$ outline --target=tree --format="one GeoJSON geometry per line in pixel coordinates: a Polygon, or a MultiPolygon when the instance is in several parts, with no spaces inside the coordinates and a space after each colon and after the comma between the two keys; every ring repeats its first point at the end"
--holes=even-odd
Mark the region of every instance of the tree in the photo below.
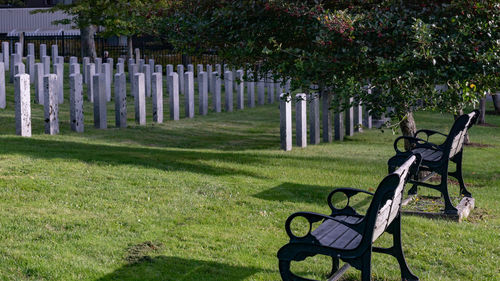
{"type": "Polygon", "coordinates": [[[150,22],[152,22],[151,11],[167,8],[170,2],[166,1],[146,0],[147,1],[133,0],[116,0],[112,1],[106,0],[77,0],[69,4],[59,4],[47,10],[36,10],[35,13],[62,11],[72,18],[55,21],[56,24],[71,24],[81,30],[82,46],[82,56],[88,56],[94,59],[97,57],[94,38],[98,26],[102,28],[102,34],[105,36],[128,36],[128,55],[132,58],[132,36],[152,30],[150,22]]]}
{"type": "Polygon", "coordinates": [[[438,1],[361,0],[353,1],[265,1],[261,0],[245,1],[185,0],[166,12],[169,16],[160,20],[161,34],[177,47],[193,53],[209,48],[215,48],[225,61],[237,65],[252,62],[259,66],[250,65],[262,75],[271,69],[277,77],[291,78],[295,87],[308,87],[310,83],[320,85],[324,91],[335,93],[332,106],[336,111],[351,106],[348,99],[354,96],[354,103],[363,102],[374,115],[386,113],[388,107],[393,108],[389,113],[395,123],[399,125],[404,135],[412,135],[416,128],[412,112],[418,109],[431,109],[446,112],[457,112],[465,106],[476,103],[479,95],[498,85],[500,33],[498,29],[499,5],[495,0],[473,1],[458,0],[438,1]],[[377,94],[369,94],[361,88],[369,83],[377,94]],[[439,84],[447,84],[448,91],[438,92],[434,87],[439,84]]]}

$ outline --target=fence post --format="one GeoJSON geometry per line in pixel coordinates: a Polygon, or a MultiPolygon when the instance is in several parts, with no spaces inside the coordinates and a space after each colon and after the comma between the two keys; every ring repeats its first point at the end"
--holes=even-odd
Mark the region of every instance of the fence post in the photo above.
{"type": "Polygon", "coordinates": [[[64,31],[61,32],[62,39],[61,37],[62,48],[61,46],[62,51],[62,55],[64,58],[66,54],[65,53],[65,38],[64,31]]]}

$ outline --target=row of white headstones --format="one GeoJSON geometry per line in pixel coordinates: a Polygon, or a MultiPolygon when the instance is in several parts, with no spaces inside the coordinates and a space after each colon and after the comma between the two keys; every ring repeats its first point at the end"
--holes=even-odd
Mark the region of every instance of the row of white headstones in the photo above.
{"type": "MultiPolygon", "coordinates": [[[[59,133],[58,104],[64,102],[63,80],[64,76],[64,59],[57,55],[57,45],[52,46],[53,68],[54,74],[49,73],[51,57],[44,55],[46,49],[44,45],[40,46],[41,63],[34,63],[34,46],[29,43],[27,61],[29,74],[25,74],[20,48],[16,42],[16,51],[10,55],[10,79],[15,85],[16,123],[16,133],[25,136],[31,136],[30,82],[35,84],[35,102],[45,106],[45,131],[49,134],[59,133]]],[[[125,60],[120,58],[116,66],[117,73],[113,75],[114,67],[113,60],[109,58],[104,64],[99,57],[91,64],[89,58],[82,58],[84,72],[80,74],[80,66],[76,57],[70,57],[70,119],[71,129],[78,132],[84,132],[83,113],[83,83],[87,84],[87,92],[88,100],[94,103],[94,127],[103,129],[107,127],[107,117],[106,102],[111,101],[111,86],[114,80],[115,100],[115,118],[117,127],[126,127],[126,77],[124,72],[125,60]]],[[[270,78],[244,82],[244,70],[230,70],[224,65],[225,111],[233,112],[233,88],[237,88],[237,109],[243,109],[245,105],[245,85],[247,89],[249,107],[255,107],[255,84],[258,92],[258,104],[264,104],[266,89],[269,104],[275,101],[275,90],[280,96],[280,115],[281,147],[285,150],[291,150],[292,144],[291,98],[289,94],[289,83],[275,82],[270,78]]],[[[161,65],[155,65],[154,60],[149,60],[149,65],[139,55],[128,61],[129,78],[135,103],[135,121],[142,125],[146,123],[145,96],[153,98],[153,122],[163,123],[163,70],[161,65]]],[[[194,65],[188,65],[185,73],[183,65],[178,65],[175,73],[173,65],[167,65],[166,70],[169,93],[170,116],[172,120],[179,120],[179,93],[185,95],[185,112],[187,118],[194,118],[194,65]]],[[[307,147],[307,100],[310,104],[309,108],[310,144],[319,143],[319,94],[296,94],[296,144],[300,147],[307,147]]],[[[221,112],[221,66],[217,64],[214,72],[211,65],[204,66],[199,63],[197,70],[199,101],[199,115],[208,114],[208,92],[212,93],[213,107],[214,112],[221,112]]],[[[352,135],[355,131],[359,131],[363,122],[366,127],[371,127],[371,119],[368,114],[362,119],[363,110],[360,106],[345,111],[345,134],[343,129],[344,122],[342,114],[335,114],[335,139],[342,140],[345,135],[352,135]]],[[[323,141],[330,142],[333,137],[328,95],[322,97],[323,127],[323,141]]],[[[0,58],[0,108],[5,108],[5,81],[2,88],[2,79],[9,63],[5,64],[8,45],[4,41],[0,58]]],[[[247,73],[247,77],[252,77],[252,73],[247,73]]]]}

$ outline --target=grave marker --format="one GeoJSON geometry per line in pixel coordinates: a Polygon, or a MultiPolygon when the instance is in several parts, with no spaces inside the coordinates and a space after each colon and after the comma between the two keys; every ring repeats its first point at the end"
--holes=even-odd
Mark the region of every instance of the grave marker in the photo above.
{"type": "Polygon", "coordinates": [[[161,72],[157,72],[152,74],[152,95],[153,103],[152,101],[153,111],[153,121],[159,123],[163,123],[163,83],[162,74],[161,72]]]}
{"type": "Polygon", "coordinates": [[[227,71],[224,73],[225,79],[224,78],[225,96],[225,108],[226,112],[232,112],[233,110],[233,86],[232,71],[227,71]]]}
{"type": "Polygon", "coordinates": [[[213,72],[212,75],[213,93],[213,101],[214,111],[218,113],[222,112],[221,111],[221,79],[218,72],[213,72]]]}
{"type": "Polygon", "coordinates": [[[198,90],[199,96],[199,114],[202,115],[207,115],[208,111],[208,81],[207,72],[202,71],[198,73],[198,84],[199,92],[198,90]]]}
{"type": "Polygon", "coordinates": [[[317,93],[311,93],[308,100],[310,101],[309,114],[310,139],[310,144],[314,145],[320,143],[320,124],[319,101],[319,94],[317,93]]]}
{"type": "Polygon", "coordinates": [[[169,100],[170,108],[170,118],[173,120],[179,120],[179,77],[177,73],[173,72],[172,72],[167,76],[168,78],[169,100]]]}
{"type": "Polygon", "coordinates": [[[5,75],[5,64],[4,62],[0,62],[0,108],[3,109],[6,107],[6,94],[5,75]]]}
{"type": "Polygon", "coordinates": [[[302,93],[296,94],[296,142],[297,146],[302,148],[307,147],[307,103],[306,94],[302,93]]]}
{"type": "Polygon", "coordinates": [[[56,89],[60,105],[61,104],[64,102],[64,90],[63,86],[64,76],[64,68],[63,64],[55,64],[54,67],[55,67],[55,71],[54,71],[57,76],[56,89]]]}
{"type": "Polygon", "coordinates": [[[83,89],[82,80],[82,76],[79,72],[77,73],[73,73],[69,76],[70,90],[70,124],[71,130],[80,133],[84,132],[84,126],[83,103],[83,97],[82,93],[83,89]]]}
{"type": "Polygon", "coordinates": [[[88,78],[87,93],[88,101],[93,102],[94,102],[94,88],[93,83],[94,79],[93,78],[95,74],[95,64],[93,63],[89,63],[87,66],[86,73],[88,74],[86,74],[88,78]]]}
{"type": "MultiPolygon", "coordinates": [[[[126,77],[124,72],[120,72],[115,75],[114,83],[115,85],[115,123],[116,127],[121,128],[127,128],[127,114],[126,91],[126,77]]],[[[124,63],[118,63],[122,65],[124,63]]]]}
{"type": "Polygon", "coordinates": [[[185,113],[187,118],[194,118],[194,81],[193,72],[187,71],[189,72],[184,73],[185,87],[185,113]]]}
{"type": "Polygon", "coordinates": [[[145,90],[145,86],[144,73],[136,73],[134,76],[133,91],[134,95],[135,107],[135,121],[140,125],[145,125],[146,123],[146,117],[145,90]]]}
{"type": "Polygon", "coordinates": [[[105,83],[105,79],[106,75],[104,73],[100,73],[93,76],[93,80],[94,108],[94,127],[98,129],[107,129],[107,113],[106,102],[105,83]]]}
{"type": "Polygon", "coordinates": [[[288,151],[292,150],[292,129],[291,102],[291,98],[289,94],[280,94],[280,130],[281,146],[281,150],[288,151]]]}
{"type": "Polygon", "coordinates": [[[243,70],[238,70],[236,73],[236,79],[235,77],[237,84],[236,88],[237,96],[237,109],[242,110],[244,109],[244,82],[243,78],[244,74],[243,70]]]}
{"type": "Polygon", "coordinates": [[[144,72],[145,78],[145,87],[146,95],[147,97],[151,97],[152,94],[151,89],[151,70],[150,65],[146,64],[145,64],[142,69],[143,74],[144,72]]]}
{"type": "Polygon", "coordinates": [[[48,74],[44,76],[44,107],[45,129],[46,134],[54,135],[59,133],[58,107],[57,82],[57,74],[48,74]]]}
{"type": "Polygon", "coordinates": [[[44,87],[43,76],[44,78],[43,64],[41,63],[36,63],[34,69],[34,77],[35,97],[35,103],[37,103],[43,105],[44,103],[44,87]]]}

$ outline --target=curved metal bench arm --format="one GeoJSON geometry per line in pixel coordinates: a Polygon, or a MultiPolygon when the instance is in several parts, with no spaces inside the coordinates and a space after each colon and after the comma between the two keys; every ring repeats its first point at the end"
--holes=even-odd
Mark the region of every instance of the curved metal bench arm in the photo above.
{"type": "Polygon", "coordinates": [[[418,130],[414,135],[414,137],[417,137],[418,134],[423,133],[426,135],[427,141],[428,141],[430,136],[437,134],[446,137],[448,137],[448,135],[442,133],[434,130],[426,129],[420,129],[422,130],[418,130]]]}
{"type": "Polygon", "coordinates": [[[337,188],[330,193],[327,198],[327,202],[329,206],[332,211],[332,215],[359,215],[356,211],[355,209],[350,206],[349,207],[350,199],[351,197],[359,193],[363,193],[368,194],[372,196],[374,195],[374,193],[359,189],[351,188],[337,188]],[[348,201],[345,207],[341,209],[338,209],[333,206],[332,202],[332,198],[334,194],[338,193],[340,192],[346,195],[348,201]]]}
{"type": "Polygon", "coordinates": [[[288,217],[285,224],[285,228],[286,232],[290,238],[290,239],[295,240],[299,240],[304,239],[311,238],[312,226],[313,223],[321,221],[326,219],[331,220],[344,225],[351,228],[355,225],[334,218],[330,216],[318,213],[310,212],[296,212],[288,217]],[[309,224],[309,228],[308,233],[301,237],[294,235],[290,228],[291,221],[298,217],[302,217],[306,218],[309,224]]]}
{"type": "Polygon", "coordinates": [[[397,154],[401,154],[405,155],[406,154],[411,155],[409,151],[400,151],[398,148],[398,142],[405,139],[410,141],[411,144],[415,144],[416,146],[417,147],[434,149],[435,150],[440,150],[441,152],[442,148],[440,146],[422,139],[414,137],[408,136],[399,136],[394,142],[394,148],[397,154]]]}

